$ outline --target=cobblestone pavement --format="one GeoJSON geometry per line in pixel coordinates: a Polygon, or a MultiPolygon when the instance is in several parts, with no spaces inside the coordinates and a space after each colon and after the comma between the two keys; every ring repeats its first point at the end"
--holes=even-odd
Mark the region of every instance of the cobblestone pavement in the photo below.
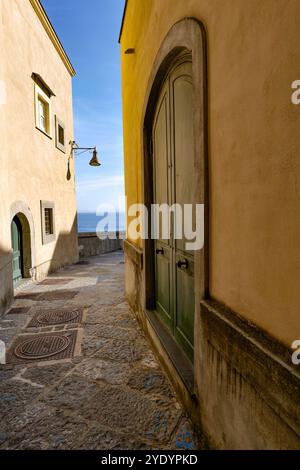
{"type": "MultiPolygon", "coordinates": [[[[170,383],[157,362],[144,335],[129,309],[124,297],[124,270],[123,255],[121,251],[88,259],[88,264],[73,265],[50,276],[48,284],[27,284],[18,294],[12,307],[19,308],[28,307],[21,312],[9,313],[0,321],[0,339],[6,343],[7,351],[14,351],[16,337],[31,338],[38,333],[48,336],[52,332],[68,335],[68,331],[76,330],[77,342],[72,358],[58,360],[53,356],[46,360],[28,360],[21,357],[26,348],[21,349],[17,361],[13,353],[7,355],[10,364],[0,366],[0,449],[160,449],[197,449],[197,441],[190,424],[172,390],[170,383]],[[51,309],[67,309],[71,312],[84,306],[82,321],[53,326],[29,327],[38,312],[51,309]],[[55,285],[58,278],[66,281],[55,285]],[[64,299],[59,299],[62,290],[64,299]]],[[[27,348],[30,354],[35,352],[27,348]]]]}

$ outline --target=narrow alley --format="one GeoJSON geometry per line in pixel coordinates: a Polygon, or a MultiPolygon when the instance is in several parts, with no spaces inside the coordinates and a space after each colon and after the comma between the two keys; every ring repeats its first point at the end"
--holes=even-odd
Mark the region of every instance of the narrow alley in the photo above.
{"type": "Polygon", "coordinates": [[[56,273],[40,283],[27,285],[17,293],[13,306],[0,323],[0,339],[7,344],[7,364],[0,366],[0,449],[185,449],[197,449],[197,442],[190,424],[174,394],[167,378],[161,369],[144,335],[129,309],[124,297],[124,268],[123,253],[120,251],[87,259],[56,273]]]}

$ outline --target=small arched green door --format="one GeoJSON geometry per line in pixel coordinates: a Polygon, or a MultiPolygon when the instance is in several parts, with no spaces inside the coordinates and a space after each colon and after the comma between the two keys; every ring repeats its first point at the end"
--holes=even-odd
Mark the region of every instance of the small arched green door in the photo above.
{"type": "Polygon", "coordinates": [[[22,259],[21,244],[22,230],[21,225],[18,219],[14,218],[11,225],[11,236],[12,240],[13,258],[12,262],[13,266],[13,279],[14,283],[22,278],[22,259]]]}

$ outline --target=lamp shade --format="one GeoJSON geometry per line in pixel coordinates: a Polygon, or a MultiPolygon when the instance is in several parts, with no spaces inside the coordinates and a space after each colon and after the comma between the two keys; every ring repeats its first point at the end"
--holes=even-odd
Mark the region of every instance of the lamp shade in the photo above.
{"type": "Polygon", "coordinates": [[[90,166],[99,166],[101,165],[98,159],[97,151],[96,148],[93,150],[93,154],[92,158],[89,163],[90,166]]]}

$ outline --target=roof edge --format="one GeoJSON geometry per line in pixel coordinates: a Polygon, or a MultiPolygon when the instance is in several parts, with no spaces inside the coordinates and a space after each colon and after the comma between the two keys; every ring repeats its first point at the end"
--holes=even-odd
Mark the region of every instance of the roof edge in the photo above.
{"type": "Polygon", "coordinates": [[[121,26],[119,36],[119,40],[118,38],[119,45],[121,41],[121,35],[122,37],[123,30],[125,19],[128,3],[128,0],[126,0],[124,5],[124,9],[123,14],[121,26]]]}
{"type": "Polygon", "coordinates": [[[44,28],[48,36],[55,48],[58,53],[71,76],[73,77],[77,74],[64,48],[63,47],[61,42],[44,8],[39,0],[29,0],[33,8],[44,28]]]}

